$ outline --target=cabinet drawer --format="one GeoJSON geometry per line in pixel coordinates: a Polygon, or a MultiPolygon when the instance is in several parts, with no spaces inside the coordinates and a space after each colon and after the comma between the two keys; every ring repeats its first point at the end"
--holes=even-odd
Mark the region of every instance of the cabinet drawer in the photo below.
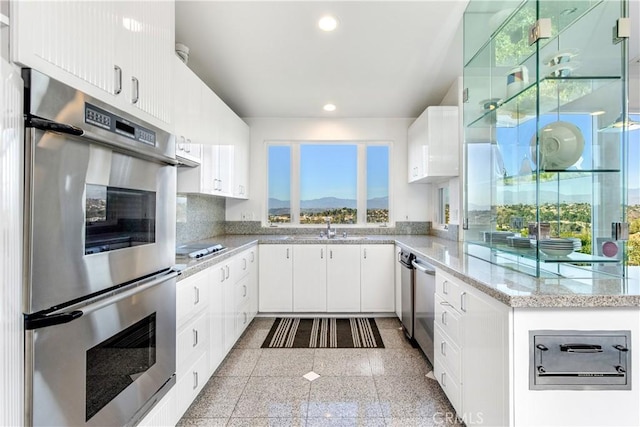
{"type": "Polygon", "coordinates": [[[250,323],[252,319],[251,307],[248,302],[241,306],[236,314],[236,319],[235,328],[237,337],[240,337],[250,323]]]}
{"type": "Polygon", "coordinates": [[[447,369],[449,371],[459,379],[461,376],[461,350],[457,343],[453,341],[436,325],[434,332],[434,358],[443,364],[447,369]]]}
{"type": "Polygon", "coordinates": [[[184,372],[195,359],[197,359],[202,352],[206,352],[208,345],[210,323],[207,311],[203,313],[179,329],[176,340],[176,371],[180,373],[184,372]]]}
{"type": "Polygon", "coordinates": [[[248,275],[251,263],[251,255],[249,250],[238,255],[235,260],[236,266],[235,265],[236,275],[236,281],[248,275]]]}
{"type": "Polygon", "coordinates": [[[177,418],[181,418],[184,413],[207,382],[209,378],[208,371],[207,353],[203,353],[183,374],[177,377],[177,418]]]}
{"type": "Polygon", "coordinates": [[[460,341],[460,313],[457,312],[449,302],[445,301],[441,296],[437,295],[435,297],[435,315],[434,320],[436,325],[440,327],[457,345],[460,341]]]}
{"type": "Polygon", "coordinates": [[[208,301],[208,282],[206,272],[203,272],[178,282],[176,288],[176,321],[178,326],[182,325],[200,311],[206,308],[208,301]]]}
{"type": "Polygon", "coordinates": [[[442,364],[436,359],[434,366],[434,374],[436,378],[455,410],[459,415],[462,414],[462,410],[461,403],[462,399],[461,390],[461,384],[458,378],[454,375],[442,364]]]}
{"type": "Polygon", "coordinates": [[[461,284],[459,280],[450,275],[439,270],[436,270],[436,295],[438,295],[453,306],[458,311],[460,307],[460,300],[461,284]]]}

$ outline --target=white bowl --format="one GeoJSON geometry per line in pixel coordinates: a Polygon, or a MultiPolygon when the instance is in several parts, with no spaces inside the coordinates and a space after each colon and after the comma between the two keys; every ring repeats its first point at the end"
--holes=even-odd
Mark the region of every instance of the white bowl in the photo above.
{"type": "Polygon", "coordinates": [[[539,163],[536,158],[536,135],[534,134],[530,142],[530,147],[532,159],[538,166],[539,169],[554,169],[563,170],[575,164],[580,158],[584,149],[584,138],[578,127],[568,122],[558,121],[544,126],[539,133],[541,160],[539,163]]]}
{"type": "Polygon", "coordinates": [[[544,248],[540,247],[540,251],[549,256],[566,256],[570,254],[574,251],[573,248],[566,249],[548,248],[544,248]]]}

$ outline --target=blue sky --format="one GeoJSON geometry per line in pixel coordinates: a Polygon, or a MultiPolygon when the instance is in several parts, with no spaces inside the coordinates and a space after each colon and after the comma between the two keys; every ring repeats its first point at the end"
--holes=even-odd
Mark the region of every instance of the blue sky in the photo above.
{"type": "MultiPolygon", "coordinates": [[[[358,152],[357,145],[341,144],[300,144],[300,200],[311,200],[326,197],[333,197],[356,200],[357,196],[357,160],[358,152]]],[[[270,145],[269,150],[269,197],[284,200],[290,200],[290,188],[291,156],[289,146],[270,145]]],[[[389,186],[389,147],[385,145],[369,145],[367,149],[367,190],[368,198],[387,197],[389,186]],[[384,170],[388,172],[379,173],[384,170]]]]}

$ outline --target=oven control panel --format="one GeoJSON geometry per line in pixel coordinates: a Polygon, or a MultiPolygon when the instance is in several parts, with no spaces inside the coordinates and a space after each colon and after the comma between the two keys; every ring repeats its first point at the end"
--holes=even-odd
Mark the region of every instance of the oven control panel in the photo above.
{"type": "Polygon", "coordinates": [[[152,146],[156,146],[156,136],[155,132],[103,109],[89,103],[85,103],[85,113],[84,117],[85,123],[96,126],[108,131],[134,140],[152,146]]]}

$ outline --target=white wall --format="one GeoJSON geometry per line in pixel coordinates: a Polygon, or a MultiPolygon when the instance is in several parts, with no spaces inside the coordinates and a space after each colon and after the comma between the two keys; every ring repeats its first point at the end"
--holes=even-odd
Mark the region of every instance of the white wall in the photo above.
{"type": "Polygon", "coordinates": [[[267,189],[266,155],[265,142],[271,141],[392,141],[393,168],[391,181],[392,211],[395,221],[425,221],[431,219],[431,211],[429,207],[428,184],[407,184],[407,129],[414,119],[310,119],[248,118],[244,120],[249,124],[251,130],[249,200],[244,201],[228,199],[226,206],[226,220],[230,221],[247,220],[262,220],[266,211],[267,189]]]}

